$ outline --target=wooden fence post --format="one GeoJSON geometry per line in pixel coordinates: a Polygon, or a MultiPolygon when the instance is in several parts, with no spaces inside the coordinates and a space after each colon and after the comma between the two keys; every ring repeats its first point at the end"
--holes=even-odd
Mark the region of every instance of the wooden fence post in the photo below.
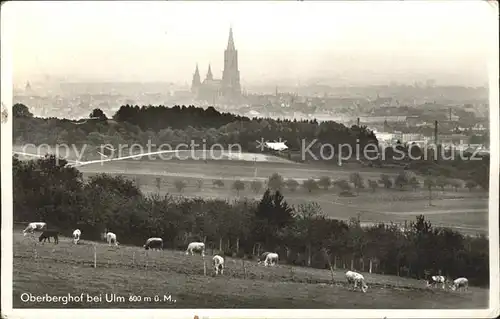
{"type": "Polygon", "coordinates": [[[36,247],[37,246],[36,241],[34,241],[33,252],[33,256],[35,260],[37,269],[39,268],[38,255],[38,253],[36,247]]]}
{"type": "Polygon", "coordinates": [[[323,252],[325,256],[325,258],[327,261],[330,269],[332,280],[332,284],[336,283],[335,282],[334,275],[334,270],[331,263],[330,258],[326,250],[327,249],[323,249],[323,252]]]}
{"type": "Polygon", "coordinates": [[[204,272],[204,276],[206,276],[207,275],[206,262],[204,258],[203,257],[203,262],[204,272]]]}
{"type": "Polygon", "coordinates": [[[94,243],[94,268],[96,268],[96,263],[97,265],[96,259],[97,261],[96,252],[96,246],[94,243]]]}

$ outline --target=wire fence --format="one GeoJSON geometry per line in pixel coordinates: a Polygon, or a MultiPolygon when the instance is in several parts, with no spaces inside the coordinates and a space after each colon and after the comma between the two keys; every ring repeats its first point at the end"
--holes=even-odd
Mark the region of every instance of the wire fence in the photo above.
{"type": "MultiPolygon", "coordinates": [[[[82,241],[76,245],[72,243],[71,239],[63,238],[58,245],[38,242],[37,238],[26,236],[17,244],[22,245],[24,249],[15,249],[13,259],[31,260],[36,263],[36,268],[40,270],[54,264],[66,264],[93,268],[97,270],[102,269],[135,269],[147,272],[151,275],[155,272],[173,272],[190,276],[216,277],[255,280],[263,280],[275,282],[288,282],[339,286],[344,287],[350,287],[345,278],[344,270],[337,269],[328,271],[288,265],[279,265],[267,267],[260,265],[253,261],[229,258],[225,258],[224,269],[224,274],[216,275],[211,256],[187,255],[182,251],[172,251],[168,250],[158,251],[144,250],[137,247],[108,245],[99,243],[82,241]]],[[[394,277],[366,274],[369,286],[382,289],[391,288],[402,290],[409,289],[424,289],[428,290],[422,282],[401,279],[395,282],[394,277]]]]}

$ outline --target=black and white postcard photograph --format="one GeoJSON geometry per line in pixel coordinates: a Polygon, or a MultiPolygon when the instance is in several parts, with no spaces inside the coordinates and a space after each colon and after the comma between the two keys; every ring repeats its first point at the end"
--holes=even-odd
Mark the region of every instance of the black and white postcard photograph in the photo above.
{"type": "Polygon", "coordinates": [[[497,1],[302,1],[4,1],[1,5],[1,195],[2,204],[1,253],[1,318],[202,318],[494,318],[499,316],[499,13],[497,1]]]}

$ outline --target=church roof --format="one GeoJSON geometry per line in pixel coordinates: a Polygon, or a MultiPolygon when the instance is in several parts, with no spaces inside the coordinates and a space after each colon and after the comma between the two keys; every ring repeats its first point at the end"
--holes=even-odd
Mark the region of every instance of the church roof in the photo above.
{"type": "Polygon", "coordinates": [[[206,79],[203,81],[203,85],[218,85],[222,84],[222,80],[220,79],[214,79],[210,80],[206,79]]]}

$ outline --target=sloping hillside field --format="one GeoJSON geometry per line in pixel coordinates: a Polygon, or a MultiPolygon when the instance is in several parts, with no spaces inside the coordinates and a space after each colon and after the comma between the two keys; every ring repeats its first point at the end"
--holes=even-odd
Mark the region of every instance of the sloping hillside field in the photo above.
{"type": "Polygon", "coordinates": [[[214,276],[210,265],[212,253],[209,249],[205,258],[206,274],[204,276],[204,261],[200,255],[187,256],[181,251],[145,251],[142,247],[122,246],[117,247],[85,240],[85,235],[77,246],[68,238],[61,237],[59,244],[38,242],[38,235],[23,237],[21,231],[16,229],[13,236],[14,245],[13,258],[13,308],[212,308],[348,308],[432,308],[436,309],[483,308],[488,307],[488,290],[469,286],[469,291],[465,292],[426,288],[424,282],[412,279],[364,273],[369,288],[366,294],[348,287],[344,276],[345,270],[337,268],[332,276],[331,271],[283,265],[272,267],[260,266],[253,260],[227,258],[224,275],[214,276]],[[94,268],[94,250],[96,258],[96,268],[94,268]],[[49,303],[46,295],[54,299],[49,303]],[[56,299],[65,296],[68,300],[56,299]]]}

